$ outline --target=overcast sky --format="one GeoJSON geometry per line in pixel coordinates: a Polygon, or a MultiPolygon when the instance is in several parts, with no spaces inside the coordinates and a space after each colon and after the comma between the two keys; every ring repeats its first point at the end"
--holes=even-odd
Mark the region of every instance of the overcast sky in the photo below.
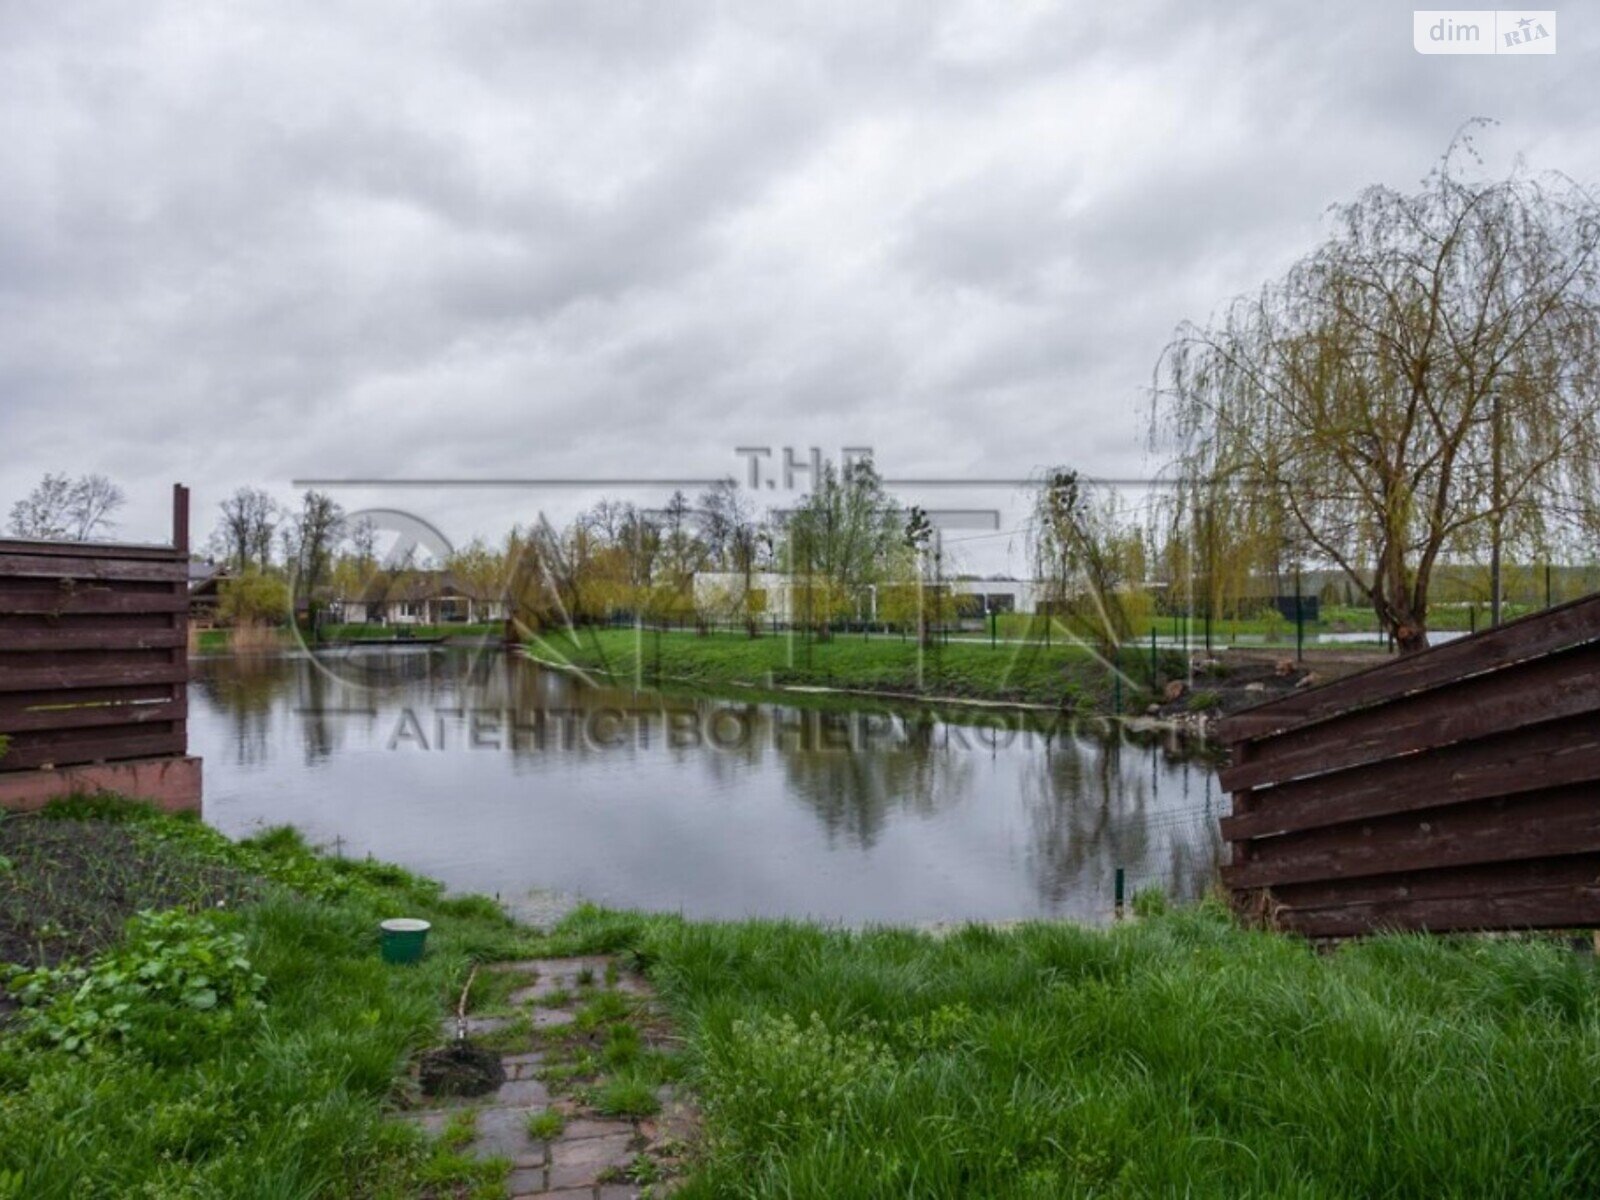
{"type": "MultiPolygon", "coordinates": [[[[1480,142],[1494,171],[1514,158],[1600,183],[1595,9],[1563,9],[1555,57],[1419,57],[1411,47],[1411,8],[1392,3],[938,4],[440,3],[0,5],[0,513],[46,470],[107,473],[129,494],[120,534],[164,538],[170,482],[190,483],[202,538],[224,493],[248,483],[291,497],[291,480],[315,477],[713,477],[744,471],[736,446],[870,446],[888,477],[1016,478],[1060,461],[1095,474],[1142,475],[1150,370],[1174,326],[1275,275],[1319,238],[1325,208],[1371,182],[1415,186],[1467,117],[1500,120],[1480,142]]],[[[593,497],[546,490],[336,489],[345,505],[398,504],[432,518],[456,541],[593,497]]],[[[1014,495],[905,490],[927,506],[1015,501],[1014,495]]],[[[1007,540],[974,544],[997,566],[1007,540]]]]}

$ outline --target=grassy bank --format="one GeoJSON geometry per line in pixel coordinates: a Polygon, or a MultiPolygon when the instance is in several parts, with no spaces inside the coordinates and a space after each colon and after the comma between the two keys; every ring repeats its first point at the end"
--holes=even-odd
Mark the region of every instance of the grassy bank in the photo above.
{"type": "MultiPolygon", "coordinates": [[[[503,625],[485,622],[406,626],[347,624],[324,625],[320,629],[320,639],[326,643],[370,638],[389,639],[405,636],[428,639],[439,637],[470,639],[502,635],[503,625]]],[[[208,653],[236,650],[237,632],[231,628],[195,629],[193,636],[193,650],[208,653]]],[[[274,626],[251,632],[251,649],[294,649],[302,645],[294,631],[286,627],[274,626]]]]}
{"type": "Polygon", "coordinates": [[[565,929],[575,941],[633,950],[692,1032],[693,1079],[709,1118],[710,1139],[701,1181],[705,1195],[837,1197],[1285,1196],[1600,1195],[1600,1105],[1592,1085],[1600,1059],[1600,999],[1590,965],[1555,943],[1385,937],[1320,955],[1296,940],[1239,930],[1218,910],[1151,916],[1107,933],[1037,924],[1002,933],[976,927],[942,940],[905,931],[831,932],[796,924],[703,925],[583,911],[565,929]]]}
{"type": "MultiPolygon", "coordinates": [[[[1050,705],[1083,712],[1107,712],[1120,697],[1124,709],[1149,700],[1143,690],[1117,686],[1109,667],[1088,650],[1074,645],[1002,645],[957,641],[922,649],[913,638],[840,633],[825,641],[785,634],[750,638],[742,633],[638,632],[632,629],[583,627],[572,633],[554,632],[529,645],[536,656],[608,675],[620,681],[671,679],[693,685],[814,686],[1050,705]]],[[[1150,675],[1148,650],[1128,648],[1123,655],[1123,671],[1141,682],[1150,675]]],[[[1162,669],[1177,668],[1169,651],[1161,654],[1162,669]]]]}
{"type": "Polygon", "coordinates": [[[287,832],[235,845],[193,823],[153,817],[111,823],[80,807],[69,820],[0,820],[6,954],[35,967],[75,960],[91,966],[81,979],[29,972],[12,983],[34,1007],[0,1015],[0,1196],[457,1197],[502,1195],[497,1168],[467,1162],[387,1118],[408,1053],[437,1039],[437,1022],[470,961],[583,952],[620,953],[647,971],[687,1036],[686,1077],[707,1119],[687,1197],[1431,1196],[1589,1196],[1600,1194],[1599,995],[1591,962],[1552,941],[1381,938],[1320,954],[1294,939],[1239,930],[1218,907],[1166,914],[1154,897],[1139,898],[1140,918],[1105,932],[1034,923],[1004,932],[973,927],[943,938],[901,930],[838,931],[789,922],[712,924],[582,908],[547,938],[519,932],[483,900],[442,898],[435,887],[389,866],[317,858],[287,832]],[[433,952],[419,969],[384,968],[371,942],[373,921],[400,910],[434,920],[433,952]],[[149,906],[168,916],[118,920],[149,906]]]}
{"type": "Polygon", "coordinates": [[[390,1117],[409,1052],[437,1041],[445,999],[466,975],[469,959],[514,956],[529,940],[488,901],[445,899],[435,886],[380,864],[319,859],[287,832],[236,845],[201,825],[98,804],[63,808],[50,816],[0,818],[0,951],[9,964],[9,997],[0,1011],[0,1197],[484,1197],[500,1196],[503,1168],[464,1160],[390,1117]],[[375,953],[375,921],[401,912],[434,920],[434,952],[416,969],[386,968],[375,953]]]}

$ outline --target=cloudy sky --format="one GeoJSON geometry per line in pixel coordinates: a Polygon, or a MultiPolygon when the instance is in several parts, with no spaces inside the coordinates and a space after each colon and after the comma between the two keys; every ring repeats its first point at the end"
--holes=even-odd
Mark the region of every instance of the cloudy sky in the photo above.
{"type": "MultiPolygon", "coordinates": [[[[1392,3],[844,4],[535,3],[93,4],[0,5],[0,505],[9,506],[44,470],[105,472],[128,491],[121,534],[164,537],[169,483],[190,483],[201,537],[226,491],[250,483],[290,498],[296,478],[708,478],[744,471],[737,446],[869,446],[890,478],[1017,478],[1059,461],[1105,476],[1147,473],[1143,436],[1151,368],[1175,325],[1274,275],[1317,240],[1326,206],[1371,182],[1413,186],[1469,116],[1499,119],[1480,144],[1493,171],[1515,158],[1600,184],[1598,13],[1563,9],[1555,57],[1419,57],[1411,47],[1411,8],[1392,3]]],[[[347,507],[395,503],[431,517],[455,540],[593,498],[570,489],[338,488],[347,507]]],[[[904,489],[927,506],[1014,503],[1013,494],[904,489]]],[[[1003,557],[1004,537],[973,548],[1003,557]]]]}

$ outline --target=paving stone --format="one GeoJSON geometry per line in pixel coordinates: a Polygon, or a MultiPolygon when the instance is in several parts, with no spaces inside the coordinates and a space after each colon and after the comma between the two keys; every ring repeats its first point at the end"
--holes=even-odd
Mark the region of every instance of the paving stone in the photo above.
{"type": "Polygon", "coordinates": [[[480,1159],[499,1157],[514,1160],[525,1159],[543,1151],[542,1145],[529,1137],[526,1128],[529,1110],[522,1108],[485,1108],[478,1111],[476,1123],[476,1136],[469,1150],[470,1155],[480,1159]]]}
{"type": "Polygon", "coordinates": [[[573,1023],[575,1019],[574,1014],[562,1010],[537,1008],[532,1011],[531,1021],[534,1028],[541,1029],[562,1027],[573,1023]]]}
{"type": "Polygon", "coordinates": [[[513,1066],[537,1066],[543,1063],[545,1056],[542,1051],[502,1055],[502,1062],[508,1069],[513,1066]]]}
{"type": "Polygon", "coordinates": [[[545,1173],[542,1167],[536,1168],[519,1168],[510,1172],[506,1180],[506,1188],[512,1196],[531,1194],[537,1194],[543,1191],[545,1184],[545,1173]]]}
{"type": "Polygon", "coordinates": [[[630,1135],[635,1131],[631,1122],[624,1120],[589,1118],[578,1118],[568,1122],[564,1128],[563,1141],[574,1141],[605,1136],[630,1135]]]}
{"type": "Polygon", "coordinates": [[[523,1006],[535,1003],[562,989],[553,981],[540,981],[539,983],[512,991],[508,997],[508,1002],[515,1006],[523,1006]]]}
{"type": "Polygon", "coordinates": [[[510,1080],[499,1087],[494,1096],[494,1101],[497,1105],[530,1107],[546,1105],[550,1099],[548,1089],[542,1081],[535,1079],[510,1080]]]}
{"type": "Polygon", "coordinates": [[[593,1190],[590,1186],[571,1189],[566,1188],[539,1194],[546,1200],[592,1200],[593,1190]]]}
{"type": "Polygon", "coordinates": [[[571,1187],[597,1183],[600,1175],[612,1170],[626,1168],[634,1156],[630,1146],[632,1135],[627,1134],[557,1142],[551,1146],[550,1186],[555,1187],[571,1187]]]}
{"type": "Polygon", "coordinates": [[[639,1187],[628,1185],[613,1185],[602,1185],[597,1192],[599,1200],[636,1200],[646,1194],[639,1187]]]}
{"type": "Polygon", "coordinates": [[[429,1136],[437,1137],[444,1129],[448,1123],[452,1113],[435,1109],[405,1114],[402,1119],[421,1128],[429,1136]]]}

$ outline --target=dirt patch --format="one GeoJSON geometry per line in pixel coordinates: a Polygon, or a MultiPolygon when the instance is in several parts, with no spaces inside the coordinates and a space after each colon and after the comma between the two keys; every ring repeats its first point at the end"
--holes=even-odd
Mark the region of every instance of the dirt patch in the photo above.
{"type": "Polygon", "coordinates": [[[427,1052],[420,1058],[418,1080],[422,1092],[429,1097],[452,1096],[480,1096],[496,1090],[507,1080],[500,1054],[462,1039],[447,1047],[427,1052]]]}
{"type": "Polygon", "coordinates": [[[126,920],[141,909],[196,908],[237,904],[259,893],[260,882],[229,867],[205,862],[177,847],[143,835],[136,821],[55,819],[39,815],[0,816],[0,938],[0,961],[36,966],[89,957],[120,939],[126,920]]]}
{"type": "Polygon", "coordinates": [[[1325,681],[1325,677],[1312,666],[1286,659],[1272,661],[1228,659],[1196,660],[1192,680],[1174,679],[1165,684],[1160,701],[1147,707],[1147,715],[1166,719],[1206,717],[1215,718],[1266,702],[1325,681]]]}

